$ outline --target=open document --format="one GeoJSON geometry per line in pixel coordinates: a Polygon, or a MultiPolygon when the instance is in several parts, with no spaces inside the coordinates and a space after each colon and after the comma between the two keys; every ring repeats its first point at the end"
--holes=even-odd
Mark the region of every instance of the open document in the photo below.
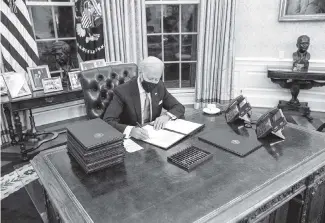
{"type": "Polygon", "coordinates": [[[162,148],[167,149],[188,135],[201,128],[205,125],[204,124],[200,124],[180,119],[176,119],[178,120],[172,120],[167,123],[164,129],[159,130],[155,130],[153,127],[152,122],[151,125],[145,125],[143,128],[147,130],[149,134],[149,139],[143,141],[162,148]]]}
{"type": "Polygon", "coordinates": [[[167,122],[164,129],[172,130],[173,131],[187,135],[192,133],[194,131],[204,126],[203,124],[196,123],[188,121],[181,119],[177,119],[175,120],[171,120],[167,122]]]}
{"type": "Polygon", "coordinates": [[[181,134],[162,129],[160,130],[155,130],[152,125],[147,125],[143,127],[142,128],[147,130],[149,135],[149,139],[145,140],[142,140],[146,142],[162,148],[167,149],[174,144],[179,141],[187,135],[185,135],[181,134]]]}

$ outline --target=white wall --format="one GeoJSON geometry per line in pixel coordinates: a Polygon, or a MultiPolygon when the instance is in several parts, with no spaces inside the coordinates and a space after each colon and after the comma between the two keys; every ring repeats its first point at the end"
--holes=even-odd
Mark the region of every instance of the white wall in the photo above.
{"type": "MultiPolygon", "coordinates": [[[[237,0],[235,36],[236,40],[235,45],[235,69],[234,92],[237,94],[241,93],[247,96],[253,106],[264,107],[271,107],[276,106],[279,100],[289,100],[291,96],[290,92],[273,83],[267,77],[267,66],[286,68],[290,68],[292,63],[292,53],[297,50],[295,45],[298,36],[305,34],[311,37],[311,43],[309,51],[311,55],[310,66],[310,71],[325,71],[325,22],[278,22],[280,0],[265,1],[247,0],[237,0]]],[[[312,111],[325,111],[325,87],[308,90],[302,90],[298,98],[302,101],[309,102],[312,111]]]]}

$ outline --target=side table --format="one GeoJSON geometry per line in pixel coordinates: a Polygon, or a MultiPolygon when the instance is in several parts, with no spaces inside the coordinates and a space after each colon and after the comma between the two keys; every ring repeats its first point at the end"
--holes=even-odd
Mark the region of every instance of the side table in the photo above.
{"type": "Polygon", "coordinates": [[[268,78],[271,78],[271,82],[278,84],[283,88],[290,89],[292,97],[290,101],[286,101],[280,100],[278,106],[278,107],[285,111],[295,111],[301,114],[306,117],[310,121],[314,119],[310,115],[310,109],[307,102],[299,102],[298,97],[300,89],[304,89],[308,90],[314,87],[320,87],[325,86],[325,72],[299,72],[282,69],[268,69],[268,78]]]}
{"type": "Polygon", "coordinates": [[[45,94],[43,91],[37,91],[32,93],[32,95],[22,97],[13,99],[8,96],[2,96],[1,101],[8,124],[9,132],[12,145],[20,145],[21,158],[24,160],[28,160],[27,154],[35,150],[41,145],[46,142],[50,141],[54,139],[58,136],[59,132],[39,132],[36,130],[35,123],[32,111],[34,109],[78,100],[83,99],[83,93],[81,89],[73,90],[69,88],[64,88],[64,90],[62,91],[50,93],[45,94]],[[28,109],[30,116],[29,115],[31,127],[23,134],[22,124],[19,115],[19,111],[24,111],[28,109]],[[42,134],[52,134],[51,138],[40,141],[32,148],[26,150],[26,144],[28,139],[35,138],[42,134]],[[12,123],[11,117],[13,117],[14,123],[12,123]],[[16,127],[14,132],[13,124],[16,127]]]}

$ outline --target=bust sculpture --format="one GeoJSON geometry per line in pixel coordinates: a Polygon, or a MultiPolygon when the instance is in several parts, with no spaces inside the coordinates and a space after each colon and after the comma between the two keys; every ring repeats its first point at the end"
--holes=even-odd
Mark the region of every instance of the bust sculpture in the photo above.
{"type": "Polygon", "coordinates": [[[295,71],[302,72],[306,72],[308,71],[310,55],[307,51],[309,47],[310,43],[310,39],[307,35],[303,35],[298,37],[296,45],[298,49],[297,51],[293,53],[293,65],[292,70],[295,71]]]}
{"type": "Polygon", "coordinates": [[[52,46],[52,54],[55,56],[57,68],[63,70],[62,83],[63,86],[68,86],[69,84],[69,80],[68,73],[72,70],[70,69],[74,68],[73,64],[71,60],[71,50],[70,45],[63,41],[57,41],[59,42],[54,42],[52,46]]]}

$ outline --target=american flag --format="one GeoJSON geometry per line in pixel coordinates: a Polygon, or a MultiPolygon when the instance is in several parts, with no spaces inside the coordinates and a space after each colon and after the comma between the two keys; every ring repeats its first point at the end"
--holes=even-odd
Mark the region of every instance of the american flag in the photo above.
{"type": "Polygon", "coordinates": [[[4,67],[5,71],[26,72],[28,67],[33,67],[39,65],[39,59],[37,47],[36,43],[34,39],[34,35],[30,18],[26,5],[24,0],[0,0],[0,15],[1,19],[0,26],[1,34],[0,38],[1,40],[0,45],[1,57],[4,67]]]}
{"type": "Polygon", "coordinates": [[[82,28],[86,29],[87,28],[88,28],[92,26],[91,18],[89,14],[87,9],[85,9],[82,14],[81,22],[82,28]]]}

